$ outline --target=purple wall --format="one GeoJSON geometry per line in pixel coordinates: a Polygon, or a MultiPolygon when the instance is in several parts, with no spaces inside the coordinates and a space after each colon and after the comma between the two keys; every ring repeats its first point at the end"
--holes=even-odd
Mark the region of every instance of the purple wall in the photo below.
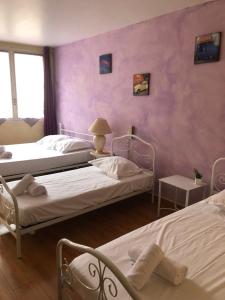
{"type": "Polygon", "coordinates": [[[157,153],[157,162],[158,176],[177,174],[192,176],[194,166],[203,172],[206,178],[209,178],[210,170],[213,161],[218,157],[225,154],[225,61],[224,48],[225,38],[222,37],[221,58],[219,62],[197,65],[193,64],[195,36],[211,32],[220,31],[225,35],[225,0],[220,0],[158,17],[148,21],[57,48],[55,53],[56,71],[56,90],[58,105],[58,117],[65,127],[85,132],[93,120],[100,116],[107,119],[115,136],[126,133],[128,128],[131,124],[135,126],[138,135],[154,143],[157,153]],[[132,74],[151,72],[151,95],[136,97],[132,95],[132,74]],[[104,75],[99,75],[99,54],[113,53],[113,73],[104,75]]]}

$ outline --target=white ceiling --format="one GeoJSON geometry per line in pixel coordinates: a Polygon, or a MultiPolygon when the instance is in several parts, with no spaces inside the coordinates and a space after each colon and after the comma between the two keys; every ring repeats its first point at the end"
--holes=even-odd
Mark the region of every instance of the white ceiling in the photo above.
{"type": "Polygon", "coordinates": [[[206,2],[208,0],[0,0],[0,40],[30,44],[55,46],[65,44],[102,33],[127,26],[142,21],[147,20],[153,17],[187,7],[206,2]]]}

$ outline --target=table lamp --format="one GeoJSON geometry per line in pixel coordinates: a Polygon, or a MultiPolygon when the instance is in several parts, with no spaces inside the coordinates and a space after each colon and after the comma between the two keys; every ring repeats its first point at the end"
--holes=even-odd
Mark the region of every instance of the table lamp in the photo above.
{"type": "Polygon", "coordinates": [[[104,146],[106,141],[105,134],[108,134],[112,132],[107,121],[105,119],[101,118],[97,118],[91,125],[88,130],[92,133],[94,134],[93,142],[95,146],[96,152],[101,154],[102,153],[103,153],[104,146]]]}

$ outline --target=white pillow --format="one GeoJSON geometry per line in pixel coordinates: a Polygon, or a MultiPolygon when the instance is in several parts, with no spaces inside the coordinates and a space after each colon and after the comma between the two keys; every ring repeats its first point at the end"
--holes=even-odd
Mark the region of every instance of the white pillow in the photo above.
{"type": "Polygon", "coordinates": [[[56,141],[57,142],[61,140],[67,139],[70,137],[66,135],[62,135],[58,134],[59,135],[49,135],[42,138],[38,141],[36,143],[46,148],[47,149],[54,150],[55,148],[56,141]]]}
{"type": "Polygon", "coordinates": [[[207,201],[209,204],[220,205],[225,207],[225,190],[223,190],[213,195],[208,198],[207,197],[207,201]]]}
{"type": "Polygon", "coordinates": [[[97,167],[103,171],[106,175],[113,178],[118,179],[135,175],[143,171],[142,170],[142,169],[137,166],[136,164],[129,160],[125,158],[117,156],[110,156],[112,157],[107,157],[101,158],[94,160],[88,162],[91,164],[97,167]]]}
{"type": "Polygon", "coordinates": [[[67,139],[66,139],[59,141],[55,144],[55,150],[56,150],[62,153],[66,153],[75,151],[89,148],[93,148],[91,142],[77,138],[69,138],[67,139]]]}

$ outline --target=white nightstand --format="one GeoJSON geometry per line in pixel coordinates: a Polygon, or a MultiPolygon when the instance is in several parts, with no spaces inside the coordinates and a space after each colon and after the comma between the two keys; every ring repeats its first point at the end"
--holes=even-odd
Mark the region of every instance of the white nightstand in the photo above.
{"type": "Polygon", "coordinates": [[[164,209],[168,209],[177,210],[177,190],[180,189],[186,191],[185,207],[187,207],[189,204],[189,199],[190,191],[201,188],[203,189],[203,194],[202,198],[206,197],[205,196],[205,189],[207,185],[206,183],[202,182],[202,184],[200,185],[195,184],[194,180],[193,179],[178,175],[174,175],[169,177],[161,178],[159,179],[159,183],[158,202],[158,217],[160,214],[160,210],[164,209]],[[174,203],[174,208],[161,208],[161,189],[162,183],[167,184],[176,188],[176,195],[174,203]]]}
{"type": "Polygon", "coordinates": [[[103,158],[103,157],[107,157],[111,156],[111,153],[108,152],[98,153],[94,151],[91,151],[90,153],[92,157],[93,155],[94,159],[103,158]]]}

